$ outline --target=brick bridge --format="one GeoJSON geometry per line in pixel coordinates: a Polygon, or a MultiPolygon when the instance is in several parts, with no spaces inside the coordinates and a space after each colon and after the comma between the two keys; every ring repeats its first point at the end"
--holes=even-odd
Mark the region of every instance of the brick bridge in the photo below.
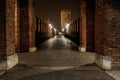
{"type": "MultiPolygon", "coordinates": [[[[96,56],[95,63],[105,69],[110,69],[112,65],[113,66],[117,66],[120,65],[120,10],[120,5],[119,7],[120,1],[118,0],[81,0],[80,3],[80,17],[76,18],[71,24],[69,29],[69,33],[65,36],[71,39],[76,40],[79,46],[78,50],[81,52],[96,52],[96,56]],[[108,62],[111,62],[112,60],[112,64],[108,65],[108,62]]],[[[39,37],[43,37],[47,36],[49,38],[52,34],[53,30],[49,29],[48,23],[43,21],[35,16],[34,11],[34,7],[33,2],[35,0],[0,0],[0,70],[7,70],[11,68],[18,63],[18,60],[17,53],[22,52],[35,52],[37,49],[37,42],[36,34],[41,33],[41,34],[38,34],[42,36],[39,37]],[[45,35],[41,35],[43,33],[45,35]]]]}

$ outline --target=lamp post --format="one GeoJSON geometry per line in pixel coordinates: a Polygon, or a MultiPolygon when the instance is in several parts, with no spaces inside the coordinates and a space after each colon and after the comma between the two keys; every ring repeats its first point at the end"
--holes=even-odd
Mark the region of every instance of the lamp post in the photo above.
{"type": "Polygon", "coordinates": [[[70,25],[68,22],[65,27],[67,35],[69,33],[69,29],[70,25]]]}

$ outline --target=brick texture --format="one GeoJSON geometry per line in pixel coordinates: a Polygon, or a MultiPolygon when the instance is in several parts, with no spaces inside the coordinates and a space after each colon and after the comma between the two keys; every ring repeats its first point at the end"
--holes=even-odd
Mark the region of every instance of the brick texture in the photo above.
{"type": "Polygon", "coordinates": [[[80,31],[81,29],[80,34],[80,47],[82,47],[86,48],[86,2],[83,0],[81,2],[80,17],[81,15],[80,22],[80,31]]]}
{"type": "Polygon", "coordinates": [[[15,10],[15,9],[17,6],[16,7],[17,1],[18,0],[5,0],[7,1],[6,4],[6,53],[7,55],[11,55],[15,53],[15,27],[17,27],[15,24],[17,23],[17,19],[15,18],[18,17],[14,15],[17,14],[15,10]]]}
{"type": "Polygon", "coordinates": [[[120,62],[120,4],[119,6],[120,2],[119,0],[97,0],[96,11],[96,30],[95,28],[96,32],[96,52],[101,54],[111,56],[113,59],[113,64],[116,65],[118,64],[119,66],[120,62]]]}
{"type": "Polygon", "coordinates": [[[15,25],[16,23],[16,19],[17,21],[15,14],[16,14],[15,12],[15,8],[17,8],[16,4],[17,2],[17,0],[0,0],[0,63],[2,59],[3,60],[6,60],[6,56],[13,55],[15,52],[15,29],[16,25],[15,25]]]}
{"type": "Polygon", "coordinates": [[[35,47],[35,23],[36,25],[34,13],[33,0],[20,0],[20,51],[23,52],[27,52],[28,51],[30,47],[35,47]]]}
{"type": "Polygon", "coordinates": [[[19,48],[20,50],[20,41],[19,43],[20,35],[20,24],[19,26],[20,22],[20,9],[19,0],[18,1],[15,5],[18,7],[15,7],[15,13],[16,19],[15,17],[16,20],[15,27],[16,25],[15,30],[15,51],[16,53],[20,51],[19,48]]]}
{"type": "Polygon", "coordinates": [[[103,5],[104,1],[102,0],[96,0],[96,6],[95,19],[95,49],[97,53],[104,55],[104,19],[103,14],[104,16],[103,11],[103,5]]]}
{"type": "Polygon", "coordinates": [[[104,50],[105,54],[112,56],[113,60],[114,59],[113,63],[118,64],[120,64],[120,4],[119,6],[120,2],[119,0],[106,0],[104,7],[104,27],[105,25],[104,29],[105,33],[104,31],[105,36],[104,34],[105,38],[105,48],[104,50]]]}
{"type": "Polygon", "coordinates": [[[35,47],[35,30],[36,24],[36,20],[34,12],[34,7],[33,3],[34,5],[34,0],[29,0],[29,47],[35,47]]]}

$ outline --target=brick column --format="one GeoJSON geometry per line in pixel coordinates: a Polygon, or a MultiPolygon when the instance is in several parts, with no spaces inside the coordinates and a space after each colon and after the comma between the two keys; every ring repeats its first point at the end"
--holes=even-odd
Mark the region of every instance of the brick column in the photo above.
{"type": "Polygon", "coordinates": [[[28,0],[19,0],[20,4],[19,2],[20,6],[20,52],[28,52],[29,48],[29,9],[28,0]]]}
{"type": "Polygon", "coordinates": [[[36,51],[35,42],[35,29],[36,23],[34,11],[34,6],[33,5],[34,1],[33,3],[34,0],[28,0],[29,2],[29,52],[35,52],[36,51]]]}
{"type": "Polygon", "coordinates": [[[19,2],[18,0],[17,4],[14,4],[18,7],[15,8],[16,12],[15,16],[17,17],[15,18],[16,20],[15,26],[16,24],[15,31],[15,50],[16,54],[18,52],[20,52],[20,41],[19,43],[20,37],[20,27],[19,22],[20,24],[19,20],[20,22],[20,13],[19,15],[20,11],[19,13],[20,9],[20,8],[19,4],[18,6],[19,2]]]}
{"type": "Polygon", "coordinates": [[[96,26],[95,31],[95,45],[96,47],[95,48],[97,53],[104,54],[104,46],[103,48],[104,42],[104,13],[103,12],[104,8],[103,10],[104,4],[103,6],[104,0],[96,0],[96,6],[95,19],[95,28],[96,26]]]}
{"type": "Polygon", "coordinates": [[[77,32],[79,32],[79,26],[80,22],[79,24],[79,18],[77,18],[77,32]]]}
{"type": "Polygon", "coordinates": [[[105,67],[104,66],[110,69],[112,65],[113,66],[119,66],[120,64],[120,14],[119,10],[120,6],[120,1],[118,0],[97,0],[96,7],[97,10],[96,11],[96,51],[98,54],[97,53],[96,63],[103,63],[101,65],[101,66],[105,67]],[[100,54],[102,57],[102,61],[100,58],[100,54]],[[112,61],[111,61],[111,57],[112,57],[112,61]],[[97,12],[98,10],[100,13],[97,12]],[[105,64],[106,59],[107,61],[105,64]],[[109,65],[108,64],[107,62],[109,62],[109,65]],[[99,61],[101,60],[101,62],[99,61]],[[111,63],[110,65],[110,61],[111,63]],[[106,66],[105,65],[106,63],[106,66]]]}
{"type": "Polygon", "coordinates": [[[2,70],[6,70],[11,68],[18,63],[18,58],[16,53],[15,55],[15,29],[17,26],[17,15],[16,17],[17,13],[17,0],[11,0],[13,1],[7,0],[0,0],[0,10],[4,11],[0,13],[0,16],[2,20],[1,19],[0,24],[2,24],[1,28],[0,30],[2,34],[0,34],[0,39],[1,37],[0,43],[3,43],[1,44],[0,45],[0,55],[2,59],[2,61],[0,63],[0,69],[2,70]],[[1,31],[2,30],[4,31],[1,31]]]}
{"type": "Polygon", "coordinates": [[[111,57],[107,55],[105,55],[105,45],[106,41],[105,36],[105,26],[104,22],[105,24],[104,17],[104,8],[105,0],[96,0],[96,5],[95,20],[95,47],[97,55],[96,54],[95,62],[97,65],[104,69],[111,69],[111,57]]]}
{"type": "Polygon", "coordinates": [[[120,11],[119,13],[120,9],[120,1],[118,0],[112,0],[108,1],[110,0],[105,0],[104,9],[104,21],[105,29],[104,27],[105,31],[105,34],[104,32],[105,36],[105,41],[106,39],[104,47],[105,55],[108,55],[112,57],[113,58],[112,63],[113,66],[119,66],[120,64],[120,11]]]}
{"type": "Polygon", "coordinates": [[[36,21],[35,23],[36,19],[35,21],[34,11],[33,4],[33,0],[20,0],[20,51],[23,52],[29,52],[27,51],[32,52],[36,51],[35,42],[35,25],[36,21]]]}
{"type": "Polygon", "coordinates": [[[38,32],[38,18],[36,16],[36,32],[38,32]]]}
{"type": "Polygon", "coordinates": [[[41,25],[39,17],[38,20],[38,32],[41,32],[41,25]]]}
{"type": "Polygon", "coordinates": [[[80,21],[80,45],[79,50],[82,52],[86,52],[86,2],[83,0],[81,2],[81,3],[80,7],[81,5],[80,9],[81,7],[80,12],[80,18],[81,16],[80,21]]]}

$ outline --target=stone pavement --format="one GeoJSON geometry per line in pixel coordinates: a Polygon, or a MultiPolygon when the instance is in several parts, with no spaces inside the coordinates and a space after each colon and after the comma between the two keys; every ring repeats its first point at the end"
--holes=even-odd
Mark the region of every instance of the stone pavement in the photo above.
{"type": "Polygon", "coordinates": [[[22,53],[18,54],[19,58],[19,63],[24,64],[36,66],[75,66],[73,65],[79,66],[92,63],[94,62],[95,53],[85,52],[87,53],[81,53],[76,51],[62,50],[42,50],[44,51],[39,51],[35,53],[22,53]]]}
{"type": "Polygon", "coordinates": [[[10,70],[2,76],[1,76],[0,80],[114,80],[113,78],[108,75],[102,70],[97,67],[93,64],[83,66],[79,67],[65,69],[59,70],[47,70],[43,69],[45,70],[38,68],[40,69],[36,69],[32,67],[26,65],[20,64],[18,65],[12,69],[10,70]]]}
{"type": "Polygon", "coordinates": [[[120,80],[120,66],[118,69],[114,70],[106,71],[106,73],[113,77],[115,80],[120,80]]]}
{"type": "Polygon", "coordinates": [[[19,53],[19,64],[17,65],[13,68],[9,70],[0,77],[0,80],[115,80],[104,71],[102,70],[94,64],[94,57],[95,53],[82,53],[73,51],[61,50],[47,51],[48,50],[44,51],[39,51],[35,53],[19,53]]]}
{"type": "Polygon", "coordinates": [[[51,38],[39,45],[38,49],[41,50],[78,50],[78,46],[79,47],[77,44],[63,36],[59,37],[57,36],[53,36],[55,37],[51,38]]]}

